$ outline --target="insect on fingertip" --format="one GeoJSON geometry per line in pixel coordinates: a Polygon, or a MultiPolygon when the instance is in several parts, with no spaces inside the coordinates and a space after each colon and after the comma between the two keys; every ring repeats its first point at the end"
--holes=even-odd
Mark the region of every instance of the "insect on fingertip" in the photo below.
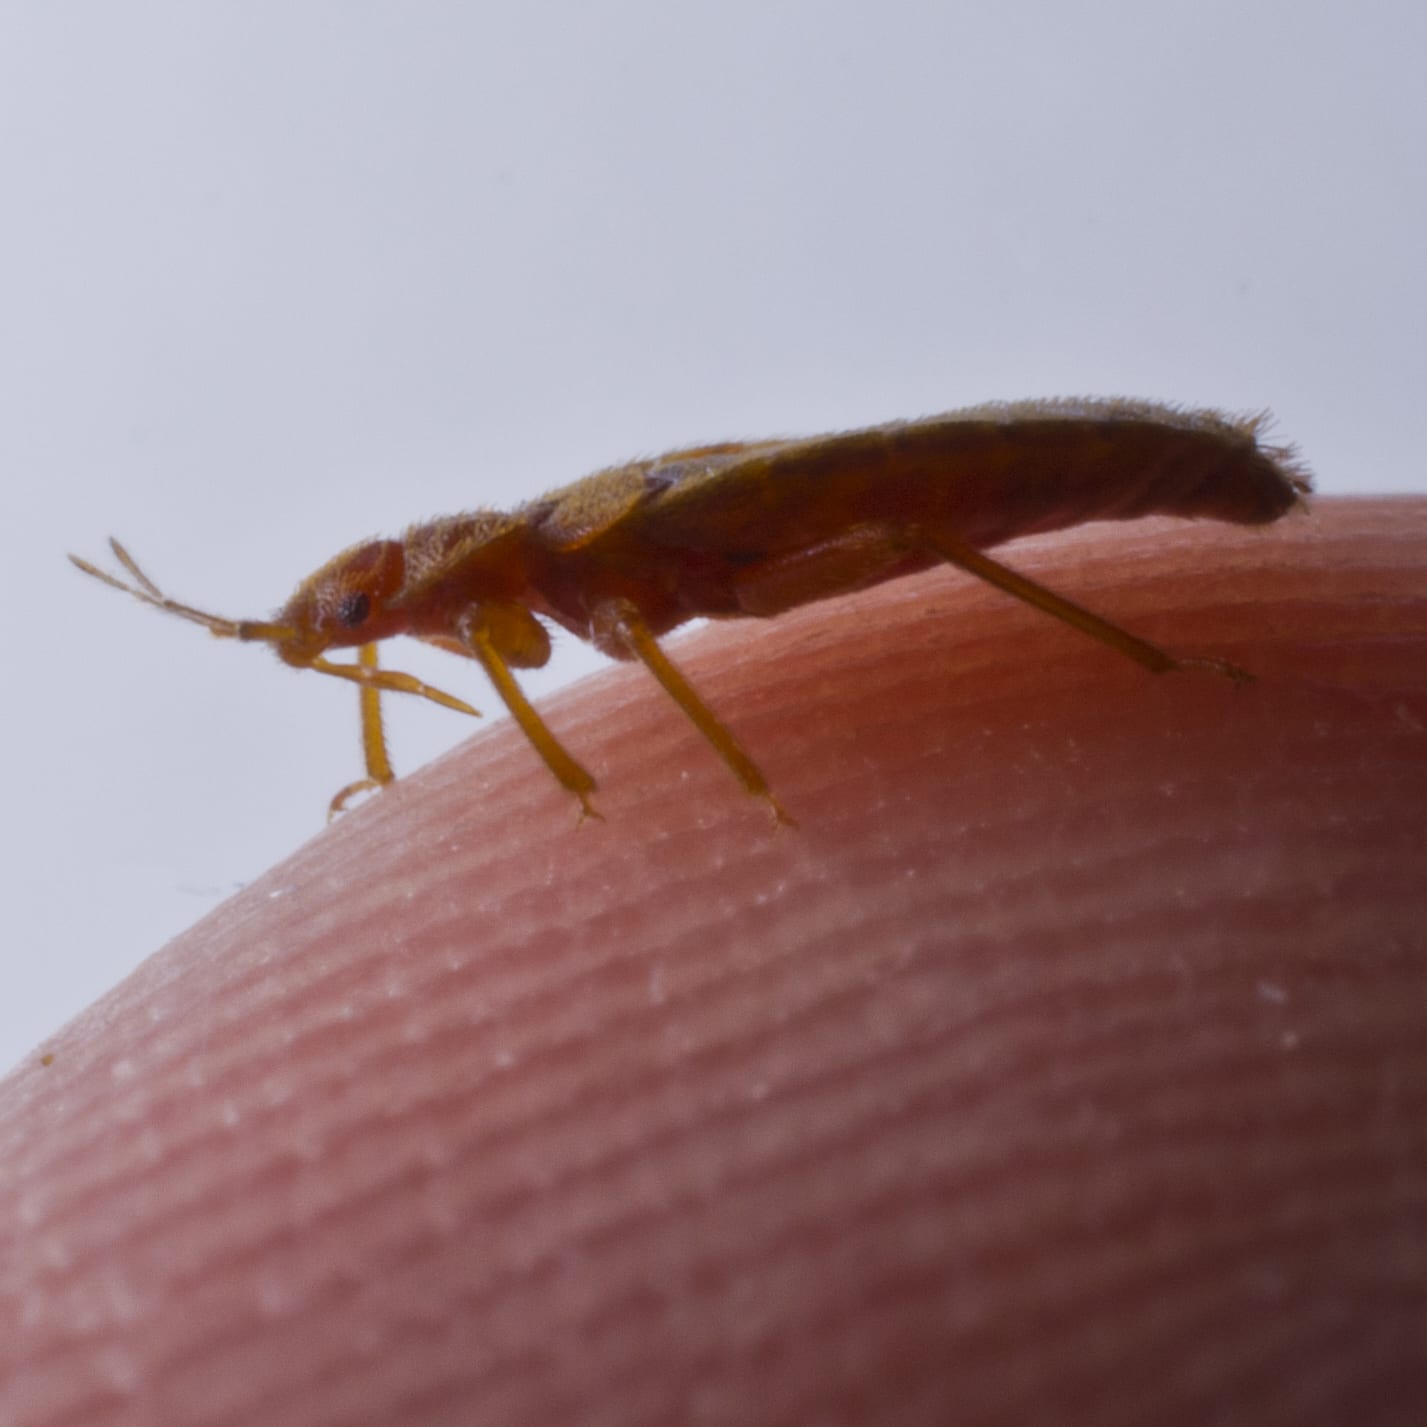
{"type": "Polygon", "coordinates": [[[221,637],[268,644],[286,663],[358,684],[367,777],[341,790],[328,807],[333,819],[357,796],[391,782],[380,703],[382,693],[406,693],[476,717],[476,708],[405,673],[377,667],[376,643],[402,633],[478,661],[546,768],[578,801],[577,823],[603,819],[590,798],[595,784],[526,699],[512,670],[541,668],[550,656],[549,621],[617,656],[641,662],[748,792],[762,799],[776,825],[796,827],[752,757],[659,645],[661,637],[699,617],[772,617],[803,605],[949,563],[1155,672],[1203,668],[1245,686],[1253,675],[1223,659],[1178,657],[983,554],[1020,535],[1059,531],[1091,521],[1161,515],[1264,526],[1304,507],[1312,478],[1293,447],[1266,441],[1270,420],[1121,399],[1072,399],[991,404],[938,416],[816,437],[700,445],[606,469],[511,512],[476,511],[411,526],[402,538],[353,545],[308,577],[273,621],[231,621],[166,597],[115,537],[108,544],[127,580],[70,554],[81,572],[221,637]],[[327,650],[356,648],[357,663],[328,660],[327,650]]]}

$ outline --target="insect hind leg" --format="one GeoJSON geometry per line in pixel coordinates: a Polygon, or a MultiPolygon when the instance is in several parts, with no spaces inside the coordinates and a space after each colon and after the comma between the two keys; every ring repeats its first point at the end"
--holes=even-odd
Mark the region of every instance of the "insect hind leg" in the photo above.
{"type": "Polygon", "coordinates": [[[770,617],[831,595],[851,593],[902,574],[909,574],[937,563],[940,556],[920,541],[907,539],[904,533],[882,524],[870,523],[855,527],[835,538],[804,549],[785,553],[743,568],[736,574],[736,596],[741,612],[756,617],[770,617]]]}
{"type": "Polygon", "coordinates": [[[1253,681],[1250,673],[1226,661],[1213,658],[1177,656],[1141,638],[965,544],[938,532],[918,528],[907,537],[951,564],[1084,633],[1156,673],[1198,668],[1228,677],[1237,684],[1253,681]]]}

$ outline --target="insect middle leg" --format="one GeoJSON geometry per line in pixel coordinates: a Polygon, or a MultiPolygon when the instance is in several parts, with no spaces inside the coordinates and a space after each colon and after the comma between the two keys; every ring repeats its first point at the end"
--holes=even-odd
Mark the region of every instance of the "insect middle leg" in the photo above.
{"type": "Polygon", "coordinates": [[[496,691],[518,725],[560,784],[576,796],[581,806],[580,817],[602,817],[590,800],[597,787],[594,777],[568,753],[523,693],[479,615],[461,621],[460,630],[462,645],[480,662],[496,691]]]}
{"type": "Polygon", "coordinates": [[[636,607],[627,601],[613,601],[598,610],[595,619],[595,643],[607,648],[613,646],[640,659],[740,781],[747,792],[764,800],[778,823],[795,825],[773,792],[764,774],[715,712],[704,701],[675,663],[666,655],[636,607]]]}

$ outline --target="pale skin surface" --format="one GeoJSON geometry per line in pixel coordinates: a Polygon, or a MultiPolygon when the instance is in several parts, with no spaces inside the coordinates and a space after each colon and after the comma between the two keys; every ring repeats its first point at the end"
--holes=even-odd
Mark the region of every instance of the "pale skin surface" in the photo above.
{"type": "Polygon", "coordinates": [[[1427,763],[1427,501],[1326,502],[1265,532],[1141,522],[1006,548],[1006,561],[1177,652],[1229,657],[1260,676],[1248,689],[1205,674],[1154,675],[954,572],[935,572],[758,625],[745,620],[669,646],[763,767],[799,828],[775,829],[640,668],[616,670],[541,708],[599,783],[604,824],[585,824],[509,724],[379,795],[153,959],[0,1086],[0,1421],[25,1427],[649,1424],[1403,1424],[1427,1421],[1427,908],[1421,851],[1427,763]]]}

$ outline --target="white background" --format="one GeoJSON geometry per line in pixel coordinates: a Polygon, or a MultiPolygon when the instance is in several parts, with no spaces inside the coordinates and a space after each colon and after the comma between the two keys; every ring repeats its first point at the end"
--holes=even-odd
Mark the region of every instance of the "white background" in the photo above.
{"type": "MultiPolygon", "coordinates": [[[[834,429],[1000,397],[1113,392],[1275,412],[1330,492],[1422,488],[1417,448],[1427,375],[1424,83],[1427,13],[1420,1],[1341,3],[831,0],[550,0],[64,4],[13,0],[0,6],[0,616],[4,622],[4,940],[0,950],[0,1066],[11,1063],[168,937],[321,828],[327,796],[358,771],[354,700],[347,687],[284,669],[265,651],[218,643],[83,579],[63,558],[119,533],[172,593],[230,616],[266,615],[313,566],[355,539],[470,506],[511,503],[615,460],[699,440],[834,429]]],[[[454,714],[394,704],[397,768],[409,770],[468,731],[454,714]]],[[[397,649],[387,656],[491,708],[476,670],[397,649]]],[[[595,661],[564,639],[554,673],[564,679],[595,661]]]]}

